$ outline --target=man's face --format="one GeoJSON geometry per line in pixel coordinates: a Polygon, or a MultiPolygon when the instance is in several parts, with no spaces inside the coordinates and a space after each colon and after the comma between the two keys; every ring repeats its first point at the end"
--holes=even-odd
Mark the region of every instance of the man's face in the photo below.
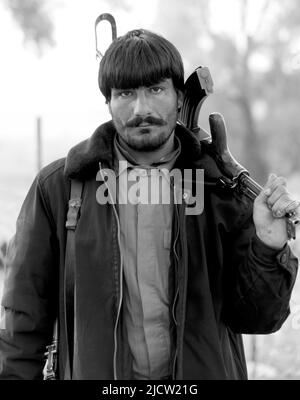
{"type": "Polygon", "coordinates": [[[182,93],[175,90],[171,79],[165,79],[157,84],[147,87],[140,87],[133,89],[112,89],[111,94],[111,99],[109,103],[109,110],[118,133],[128,146],[135,150],[142,151],[151,151],[160,148],[169,138],[176,124],[178,113],[178,109],[182,104],[182,93]]]}

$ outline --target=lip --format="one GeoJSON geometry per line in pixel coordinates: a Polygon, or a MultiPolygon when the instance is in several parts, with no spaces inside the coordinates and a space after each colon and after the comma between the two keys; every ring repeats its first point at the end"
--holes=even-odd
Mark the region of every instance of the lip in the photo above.
{"type": "Polygon", "coordinates": [[[142,123],[137,127],[149,127],[154,125],[147,123],[142,123]]]}

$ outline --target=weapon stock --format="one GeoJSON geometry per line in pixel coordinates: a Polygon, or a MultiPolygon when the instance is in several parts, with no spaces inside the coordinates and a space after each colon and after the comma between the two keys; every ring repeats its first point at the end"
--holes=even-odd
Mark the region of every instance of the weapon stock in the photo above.
{"type": "MultiPolygon", "coordinates": [[[[208,94],[212,92],[213,85],[210,74],[205,73],[206,77],[212,82],[209,82],[210,91],[205,90],[205,84],[199,78],[204,67],[198,67],[186,81],[183,105],[183,109],[180,113],[180,121],[185,127],[193,132],[205,145],[205,149],[214,160],[223,176],[220,180],[223,185],[233,189],[237,188],[254,201],[263,188],[258,183],[250,177],[249,172],[239,163],[235,160],[230,151],[227,144],[227,134],[225,121],[223,117],[220,113],[213,113],[209,115],[209,120],[211,135],[197,125],[200,109],[203,103],[208,94]],[[198,79],[197,86],[194,82],[198,79]]],[[[299,222],[295,212],[290,212],[285,215],[287,224],[287,234],[289,239],[296,239],[296,226],[299,222]]]]}

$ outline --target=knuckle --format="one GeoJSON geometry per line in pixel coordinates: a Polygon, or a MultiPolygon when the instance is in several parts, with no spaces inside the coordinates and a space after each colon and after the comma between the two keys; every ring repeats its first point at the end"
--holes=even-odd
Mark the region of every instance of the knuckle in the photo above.
{"type": "Polygon", "coordinates": [[[274,196],[272,195],[266,199],[266,202],[269,207],[272,207],[274,203],[274,196]]]}
{"type": "Polygon", "coordinates": [[[286,206],[292,202],[292,200],[289,194],[290,193],[284,193],[282,196],[282,201],[284,204],[286,206]]]}
{"type": "Polygon", "coordinates": [[[274,217],[282,217],[285,213],[284,208],[283,210],[281,206],[279,205],[281,204],[275,203],[273,207],[272,208],[272,213],[274,217]]]}
{"type": "Polygon", "coordinates": [[[285,187],[287,186],[287,182],[286,178],[282,177],[278,177],[278,184],[283,186],[285,187]]]}
{"type": "Polygon", "coordinates": [[[287,184],[287,182],[285,178],[283,177],[279,177],[277,178],[276,178],[272,184],[272,187],[273,191],[279,188],[286,188],[287,184]]]}
{"type": "Polygon", "coordinates": [[[276,188],[276,192],[278,195],[279,196],[285,196],[289,195],[286,187],[287,186],[281,185],[276,188]]]}

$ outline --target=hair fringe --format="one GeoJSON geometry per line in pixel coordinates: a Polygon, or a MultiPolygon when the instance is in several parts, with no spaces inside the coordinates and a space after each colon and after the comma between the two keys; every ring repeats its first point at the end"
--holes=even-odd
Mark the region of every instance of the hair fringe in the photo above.
{"type": "Polygon", "coordinates": [[[184,80],[184,72],[182,59],[179,52],[174,45],[164,38],[152,32],[140,29],[131,31],[115,40],[110,46],[102,59],[100,64],[98,80],[100,89],[108,102],[111,97],[111,88],[122,89],[136,88],[142,86],[150,86],[159,82],[164,79],[171,78],[176,90],[183,90],[184,80]]]}

